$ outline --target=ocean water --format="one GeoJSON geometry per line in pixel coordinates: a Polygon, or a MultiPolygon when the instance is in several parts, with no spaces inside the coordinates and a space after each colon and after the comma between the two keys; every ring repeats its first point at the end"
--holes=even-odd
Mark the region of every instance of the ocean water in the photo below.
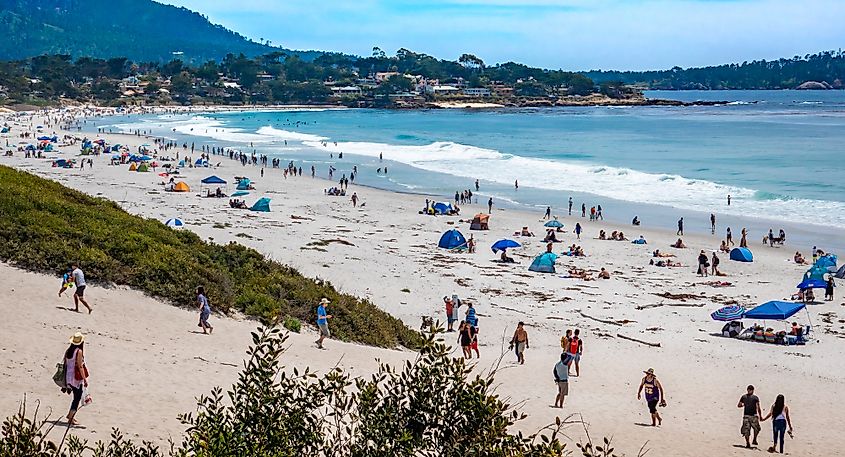
{"type": "Polygon", "coordinates": [[[607,218],[627,222],[636,214],[648,225],[672,227],[682,215],[692,230],[709,231],[709,213],[717,214],[721,230],[726,223],[747,226],[759,232],[786,227],[808,243],[821,240],[829,245],[842,246],[841,234],[845,219],[845,91],[690,91],[682,92],[649,92],[647,96],[685,100],[720,100],[729,104],[703,107],[590,107],[484,110],[432,110],[402,111],[341,109],[120,117],[101,120],[96,126],[125,131],[140,130],[190,143],[229,147],[291,159],[308,170],[313,163],[322,177],[334,165],[337,177],[349,173],[354,164],[359,170],[356,183],[450,199],[456,190],[474,189],[474,179],[480,179],[479,199],[492,197],[497,206],[554,207],[555,213],[564,213],[567,199],[572,196],[576,206],[601,204],[607,218]],[[388,175],[375,173],[378,167],[388,167],[388,175]]]}

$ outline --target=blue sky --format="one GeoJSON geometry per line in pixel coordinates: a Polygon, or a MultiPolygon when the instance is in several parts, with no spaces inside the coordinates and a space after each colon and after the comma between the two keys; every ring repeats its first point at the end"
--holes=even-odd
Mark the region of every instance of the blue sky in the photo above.
{"type": "Polygon", "coordinates": [[[464,52],[473,53],[488,63],[515,61],[534,66],[572,70],[603,69],[656,69],[708,65],[766,58],[772,59],[841,48],[845,45],[845,0],[446,0],[358,0],[352,1],[307,0],[158,0],[200,11],[212,20],[256,40],[263,38],[288,48],[339,51],[368,56],[377,45],[390,55],[402,47],[443,58],[454,59],[464,52]]]}

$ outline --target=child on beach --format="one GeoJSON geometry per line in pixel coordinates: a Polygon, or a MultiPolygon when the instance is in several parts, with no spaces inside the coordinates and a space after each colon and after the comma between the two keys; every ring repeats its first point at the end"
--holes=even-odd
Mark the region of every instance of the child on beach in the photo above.
{"type": "Polygon", "coordinates": [[[205,295],[204,287],[198,286],[196,291],[198,304],[200,313],[199,322],[198,326],[203,329],[203,334],[208,334],[213,332],[213,327],[208,322],[211,310],[206,296],[205,295]]]}
{"type": "Polygon", "coordinates": [[[58,292],[58,296],[61,297],[64,292],[74,286],[73,280],[71,275],[71,271],[69,268],[66,273],[64,273],[61,284],[60,289],[58,292]]]}

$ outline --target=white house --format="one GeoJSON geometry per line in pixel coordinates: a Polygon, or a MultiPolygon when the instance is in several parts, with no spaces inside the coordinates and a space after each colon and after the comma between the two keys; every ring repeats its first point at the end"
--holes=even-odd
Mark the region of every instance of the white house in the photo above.
{"type": "Polygon", "coordinates": [[[486,97],[491,95],[491,90],[487,88],[463,88],[463,94],[468,96],[479,97],[486,97]]]}
{"type": "Polygon", "coordinates": [[[459,91],[459,89],[453,86],[445,85],[428,85],[424,87],[426,92],[433,95],[444,95],[457,94],[459,91]]]}
{"type": "Polygon", "coordinates": [[[361,88],[356,86],[343,86],[339,87],[332,87],[331,89],[333,94],[338,96],[347,95],[358,95],[362,94],[361,88]]]}

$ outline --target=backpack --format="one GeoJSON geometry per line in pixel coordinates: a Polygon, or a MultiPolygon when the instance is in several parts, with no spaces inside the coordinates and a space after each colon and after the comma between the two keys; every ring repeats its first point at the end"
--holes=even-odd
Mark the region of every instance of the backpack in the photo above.
{"type": "Polygon", "coordinates": [[[62,389],[67,389],[66,376],[66,360],[61,363],[56,363],[56,371],[53,376],[53,380],[56,385],[62,389]]]}

